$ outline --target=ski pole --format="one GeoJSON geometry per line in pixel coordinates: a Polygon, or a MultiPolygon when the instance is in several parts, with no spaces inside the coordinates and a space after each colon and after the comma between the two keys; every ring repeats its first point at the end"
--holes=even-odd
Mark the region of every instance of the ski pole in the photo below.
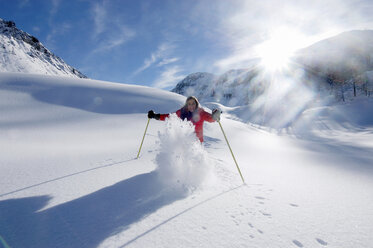
{"type": "Polygon", "coordinates": [[[220,122],[221,121],[217,121],[219,124],[222,132],[224,136],[228,146],[230,150],[232,156],[237,168],[241,178],[243,182],[244,184],[245,182],[241,172],[237,162],[231,148],[227,138],[224,131],[222,126],[220,122]]]}
{"type": "Polygon", "coordinates": [[[145,129],[144,136],[143,136],[141,144],[137,155],[137,160],[139,158],[139,154],[140,154],[144,139],[147,131],[150,120],[150,118],[148,118],[148,121],[145,129]]]}

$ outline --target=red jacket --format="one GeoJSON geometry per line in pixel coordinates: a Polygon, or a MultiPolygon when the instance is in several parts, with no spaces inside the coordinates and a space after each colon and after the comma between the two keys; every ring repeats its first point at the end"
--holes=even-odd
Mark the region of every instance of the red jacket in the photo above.
{"type": "MultiPolygon", "coordinates": [[[[204,121],[211,122],[215,122],[215,120],[213,119],[211,114],[207,112],[202,108],[197,108],[193,113],[188,111],[187,108],[184,107],[176,111],[177,116],[182,119],[186,119],[194,124],[195,128],[195,132],[200,141],[203,142],[203,125],[204,121]]],[[[164,121],[169,115],[170,114],[161,114],[160,116],[160,120],[164,121]]]]}

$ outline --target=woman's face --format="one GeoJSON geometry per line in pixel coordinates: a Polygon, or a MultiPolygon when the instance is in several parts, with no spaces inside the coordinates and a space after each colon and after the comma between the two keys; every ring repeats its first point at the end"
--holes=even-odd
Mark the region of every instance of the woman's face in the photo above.
{"type": "Polygon", "coordinates": [[[191,99],[187,101],[187,105],[188,111],[193,112],[196,108],[196,103],[194,99],[191,99]]]}

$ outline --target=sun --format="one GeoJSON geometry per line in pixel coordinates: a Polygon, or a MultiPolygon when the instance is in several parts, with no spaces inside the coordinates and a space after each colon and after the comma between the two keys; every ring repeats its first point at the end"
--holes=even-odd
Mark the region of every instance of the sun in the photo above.
{"type": "Polygon", "coordinates": [[[261,60],[261,65],[267,70],[272,72],[284,69],[288,66],[291,58],[297,50],[304,46],[305,42],[304,36],[294,31],[287,29],[278,29],[269,36],[269,39],[258,45],[255,49],[257,55],[261,60]]]}

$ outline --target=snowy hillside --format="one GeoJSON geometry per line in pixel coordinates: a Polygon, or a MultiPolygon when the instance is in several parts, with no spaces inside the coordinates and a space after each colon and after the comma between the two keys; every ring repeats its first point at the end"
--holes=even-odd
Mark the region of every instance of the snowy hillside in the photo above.
{"type": "Polygon", "coordinates": [[[46,48],[41,43],[37,38],[17,28],[14,22],[10,21],[5,21],[0,18],[0,72],[17,72],[38,74],[55,75],[74,77],[81,78],[87,78],[81,72],[65,63],[63,60],[52,53],[46,48]]]}
{"type": "Polygon", "coordinates": [[[245,69],[231,70],[219,76],[206,73],[198,73],[199,77],[195,77],[196,74],[191,74],[177,84],[172,91],[186,96],[191,95],[197,96],[201,102],[213,107],[218,106],[209,102],[221,104],[231,108],[225,108],[233,117],[244,121],[276,128],[282,128],[291,125],[295,117],[300,115],[309,106],[327,105],[331,102],[348,101],[356,100],[356,97],[368,97],[373,95],[373,81],[371,75],[373,68],[373,30],[345,32],[339,35],[319,42],[311,46],[298,51],[292,58],[289,64],[284,65],[280,70],[268,72],[260,60],[245,69]]]}
{"type": "Polygon", "coordinates": [[[189,96],[194,95],[198,98],[200,98],[204,96],[205,92],[211,92],[212,82],[216,81],[216,77],[214,74],[208,73],[200,73],[196,72],[198,73],[193,73],[189,75],[177,84],[176,87],[171,91],[185,96],[189,96]]]}
{"type": "Polygon", "coordinates": [[[175,111],[184,103],[185,98],[176,94],[146,87],[119,84],[99,81],[25,74],[0,73],[0,247],[226,247],[296,247],[364,248],[372,246],[373,214],[372,210],[373,194],[373,135],[372,100],[368,99],[336,105],[309,108],[302,112],[297,122],[279,135],[261,126],[234,121],[223,114],[221,121],[246,182],[242,183],[218,123],[205,123],[205,143],[201,146],[194,136],[192,126],[174,117],[165,122],[151,120],[139,159],[136,157],[147,121],[146,112],[150,109],[163,113],[175,111]]]}
{"type": "Polygon", "coordinates": [[[312,67],[325,73],[340,73],[344,71],[350,73],[353,71],[359,72],[369,71],[373,69],[373,30],[353,30],[355,31],[345,32],[336,36],[318,42],[309,47],[303,49],[297,52],[297,61],[302,64],[307,66],[312,67]]]}

